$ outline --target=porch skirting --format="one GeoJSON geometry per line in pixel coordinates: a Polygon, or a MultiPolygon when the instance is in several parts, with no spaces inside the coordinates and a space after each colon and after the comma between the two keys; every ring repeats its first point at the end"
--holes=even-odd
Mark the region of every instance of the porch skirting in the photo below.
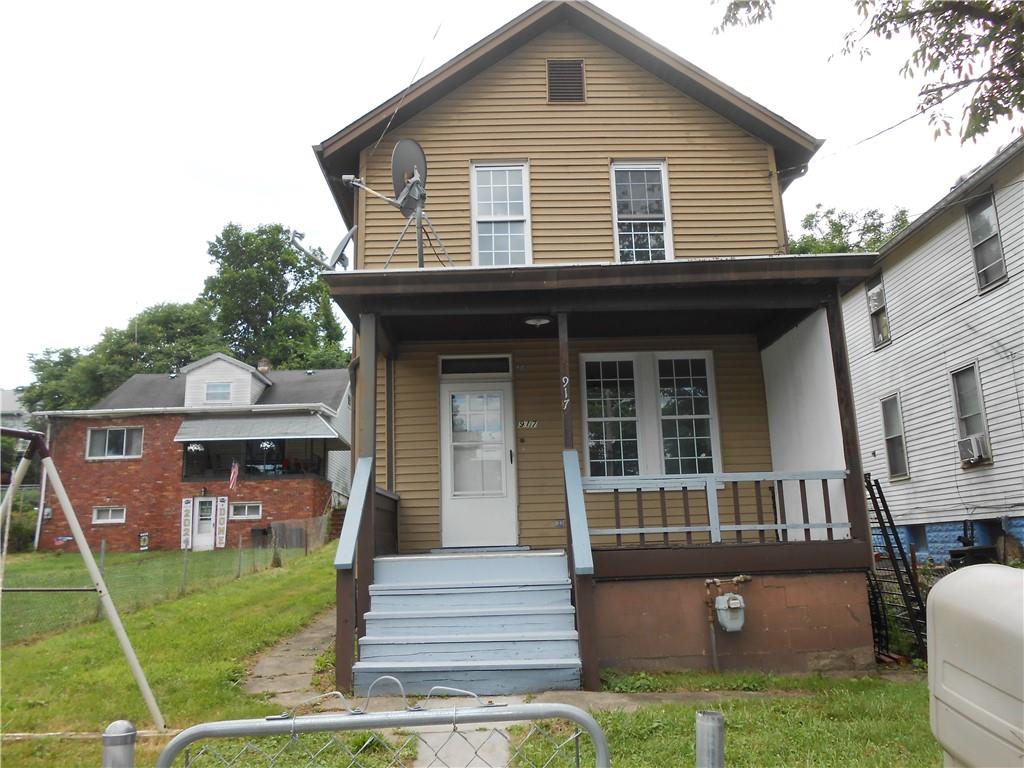
{"type": "MultiPolygon", "coordinates": [[[[869,669],[875,664],[865,574],[861,572],[757,576],[738,588],[723,584],[722,591],[739,591],[746,603],[743,629],[729,634],[716,626],[717,648],[721,669],[796,672],[869,669]]],[[[623,581],[597,581],[594,586],[594,623],[599,667],[627,670],[712,670],[704,578],[672,578],[623,581]]]]}

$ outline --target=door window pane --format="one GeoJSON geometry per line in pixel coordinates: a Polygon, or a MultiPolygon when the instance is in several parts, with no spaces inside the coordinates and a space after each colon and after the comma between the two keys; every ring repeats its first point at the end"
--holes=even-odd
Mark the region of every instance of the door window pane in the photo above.
{"type": "Polygon", "coordinates": [[[502,392],[472,392],[451,394],[453,493],[457,495],[499,495],[504,493],[504,475],[503,471],[505,452],[503,397],[502,392]]]}

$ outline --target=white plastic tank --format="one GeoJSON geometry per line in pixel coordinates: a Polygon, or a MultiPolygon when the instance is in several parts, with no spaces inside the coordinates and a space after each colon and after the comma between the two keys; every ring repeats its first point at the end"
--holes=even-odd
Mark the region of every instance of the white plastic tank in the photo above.
{"type": "Polygon", "coordinates": [[[1024,570],[1000,565],[978,565],[961,569],[941,579],[930,592],[927,603],[928,658],[931,730],[944,749],[946,767],[1024,767],[1024,570]]]}

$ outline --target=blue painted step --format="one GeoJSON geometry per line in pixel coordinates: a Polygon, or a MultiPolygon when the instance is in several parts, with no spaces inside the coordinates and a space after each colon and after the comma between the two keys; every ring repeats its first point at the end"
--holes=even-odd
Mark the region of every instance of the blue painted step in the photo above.
{"type": "Polygon", "coordinates": [[[479,634],[486,631],[496,632],[515,631],[527,633],[565,631],[573,630],[575,626],[575,611],[570,605],[546,605],[513,607],[453,609],[404,611],[371,611],[365,615],[367,635],[375,637],[400,636],[413,633],[419,636],[430,636],[439,637],[468,634],[479,634]]]}

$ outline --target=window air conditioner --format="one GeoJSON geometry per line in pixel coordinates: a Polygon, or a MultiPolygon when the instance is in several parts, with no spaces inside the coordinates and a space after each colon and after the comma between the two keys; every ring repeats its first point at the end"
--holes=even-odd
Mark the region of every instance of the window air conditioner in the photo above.
{"type": "Polygon", "coordinates": [[[976,464],[986,459],[990,458],[987,442],[985,436],[980,435],[972,435],[958,440],[957,445],[962,463],[965,464],[976,464]]]}

